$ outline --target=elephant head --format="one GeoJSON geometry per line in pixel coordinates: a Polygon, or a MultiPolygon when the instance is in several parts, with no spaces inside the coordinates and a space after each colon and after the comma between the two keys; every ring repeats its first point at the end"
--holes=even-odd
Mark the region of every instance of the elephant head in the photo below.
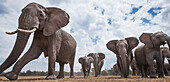
{"type": "Polygon", "coordinates": [[[88,77],[91,67],[91,63],[93,63],[93,61],[94,61],[92,57],[90,57],[84,56],[86,57],[81,57],[79,58],[79,62],[82,66],[83,71],[84,73],[84,77],[88,77]]]}
{"type": "Polygon", "coordinates": [[[121,71],[121,75],[122,77],[126,77],[128,76],[129,68],[129,64],[132,59],[133,58],[129,56],[131,56],[130,54],[132,53],[132,49],[138,45],[138,43],[139,43],[137,38],[133,37],[130,37],[126,38],[123,40],[124,39],[120,40],[113,40],[109,41],[106,45],[108,49],[115,53],[117,57],[118,65],[119,66],[121,71]]]}
{"type": "Polygon", "coordinates": [[[166,58],[170,64],[170,52],[169,48],[165,47],[161,47],[162,54],[163,56],[163,61],[165,57],[166,58]]]}
{"type": "Polygon", "coordinates": [[[17,30],[12,32],[5,32],[8,34],[13,34],[17,33],[17,38],[14,46],[13,49],[8,57],[3,63],[0,67],[0,73],[1,73],[8,68],[14,63],[15,63],[17,59],[18,59],[25,47],[27,43],[29,37],[32,32],[38,32],[36,31],[42,32],[42,35],[47,36],[49,36],[53,34],[59,29],[63,27],[69,23],[69,15],[64,11],[58,8],[51,7],[47,8],[44,7],[39,4],[35,3],[31,3],[22,9],[22,12],[19,18],[19,25],[17,30]]]}
{"type": "Polygon", "coordinates": [[[89,53],[88,56],[93,58],[94,59],[93,64],[95,71],[95,76],[96,78],[99,74],[100,76],[101,69],[103,65],[105,56],[105,54],[101,53],[89,53]]]}
{"type": "Polygon", "coordinates": [[[166,34],[162,32],[157,32],[155,33],[144,33],[139,37],[141,38],[139,38],[141,42],[145,44],[147,46],[151,48],[159,48],[161,44],[162,45],[166,44],[166,41],[168,45],[170,48],[170,37],[166,34]]]}

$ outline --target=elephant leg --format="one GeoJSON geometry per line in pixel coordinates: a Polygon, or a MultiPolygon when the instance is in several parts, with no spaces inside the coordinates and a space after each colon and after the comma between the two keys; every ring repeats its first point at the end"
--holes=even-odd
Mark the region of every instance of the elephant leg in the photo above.
{"type": "Polygon", "coordinates": [[[164,72],[166,76],[169,76],[169,73],[166,66],[164,64],[163,69],[164,67],[164,72]]]}
{"type": "Polygon", "coordinates": [[[151,79],[152,78],[156,78],[156,72],[154,68],[153,60],[150,60],[150,63],[148,65],[148,71],[151,79]]]}
{"type": "Polygon", "coordinates": [[[145,76],[144,70],[144,66],[138,63],[136,63],[137,66],[139,71],[141,72],[142,78],[146,77],[145,76]]]}
{"type": "Polygon", "coordinates": [[[74,52],[69,63],[70,67],[70,78],[73,78],[74,76],[74,72],[73,68],[74,64],[75,52],[74,52]]]}
{"type": "Polygon", "coordinates": [[[99,65],[99,76],[101,74],[101,70],[104,63],[104,60],[102,60],[99,65]]]}
{"type": "Polygon", "coordinates": [[[14,66],[12,71],[5,74],[4,76],[9,79],[11,80],[15,80],[19,77],[18,76],[19,73],[26,64],[35,59],[36,59],[41,55],[42,51],[36,44],[37,43],[33,41],[33,43],[30,48],[25,54],[22,58],[21,56],[21,60],[20,58],[14,66]]]}
{"type": "Polygon", "coordinates": [[[146,77],[147,79],[148,75],[148,66],[146,65],[142,68],[144,68],[144,77],[146,77]]]}
{"type": "Polygon", "coordinates": [[[59,63],[60,67],[59,76],[58,74],[57,78],[64,78],[64,63],[59,63]]]}
{"type": "Polygon", "coordinates": [[[161,59],[160,57],[156,59],[157,63],[158,75],[159,79],[160,78],[164,77],[163,67],[164,68],[162,57],[161,59]]]}
{"type": "Polygon", "coordinates": [[[48,74],[46,78],[47,79],[56,79],[55,70],[56,56],[60,54],[57,53],[59,53],[61,45],[61,41],[57,40],[57,38],[55,34],[53,35],[52,35],[48,38],[48,42],[50,42],[48,45],[48,50],[47,48],[48,54],[48,74]]]}
{"type": "Polygon", "coordinates": [[[140,68],[142,76],[142,78],[145,78],[145,73],[144,68],[145,67],[141,66],[143,68],[140,68]]]}
{"type": "Polygon", "coordinates": [[[136,73],[134,69],[132,71],[132,75],[136,75],[136,73]]]}
{"type": "MultiPolygon", "coordinates": [[[[126,58],[127,64],[127,78],[129,75],[129,68],[131,61],[127,58],[129,57],[126,58]]],[[[132,57],[133,59],[133,56],[132,57]]]]}
{"type": "Polygon", "coordinates": [[[46,78],[47,79],[56,79],[55,70],[55,65],[56,55],[50,55],[48,58],[48,74],[46,78]]]}
{"type": "Polygon", "coordinates": [[[169,76],[169,73],[166,66],[164,65],[164,61],[165,57],[163,55],[163,69],[166,76],[169,76]]]}

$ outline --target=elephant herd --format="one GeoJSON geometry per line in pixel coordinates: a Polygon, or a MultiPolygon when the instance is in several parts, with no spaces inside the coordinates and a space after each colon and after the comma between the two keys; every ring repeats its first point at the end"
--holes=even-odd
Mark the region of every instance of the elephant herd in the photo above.
{"type": "MultiPolygon", "coordinates": [[[[37,59],[43,52],[45,57],[48,57],[48,74],[46,79],[64,78],[64,65],[68,63],[70,66],[70,78],[74,77],[74,73],[73,69],[77,43],[73,37],[70,34],[63,30],[61,28],[67,25],[69,22],[70,17],[65,11],[59,8],[51,7],[45,7],[37,3],[30,3],[22,9],[22,12],[19,18],[18,23],[18,29],[12,32],[5,32],[10,35],[17,34],[16,42],[10,54],[6,60],[0,65],[0,73],[10,80],[16,80],[20,72],[25,65],[31,61],[37,59]],[[17,60],[22,53],[26,45],[30,35],[30,34],[34,32],[34,37],[31,46],[27,52],[17,61],[17,60]],[[58,62],[60,66],[59,74],[56,78],[55,71],[55,62],[58,62]],[[3,73],[6,69],[13,65],[15,63],[14,67],[11,72],[3,73]]],[[[112,40],[107,43],[106,46],[109,50],[116,54],[117,60],[117,69],[120,69],[121,77],[127,78],[129,74],[129,67],[133,61],[133,57],[135,60],[136,70],[139,70],[142,76],[142,77],[146,77],[150,76],[151,78],[155,78],[158,73],[158,77],[164,77],[164,72],[166,76],[169,75],[167,68],[165,68],[169,66],[164,65],[164,58],[170,58],[170,53],[169,48],[160,48],[161,45],[165,45],[167,43],[170,47],[170,37],[166,34],[162,32],[158,32],[154,33],[144,33],[140,36],[138,41],[137,37],[128,37],[124,39],[118,40],[112,40]],[[144,45],[137,47],[140,40],[144,45]],[[156,62],[156,70],[154,70],[154,59],[156,62]],[[135,58],[133,55],[133,50],[136,46],[135,52],[134,50],[135,58]]],[[[105,54],[101,53],[89,53],[87,56],[81,57],[78,60],[81,65],[84,73],[84,77],[88,77],[91,67],[92,62],[94,67],[96,77],[100,75],[102,67],[104,63],[105,54]]]]}

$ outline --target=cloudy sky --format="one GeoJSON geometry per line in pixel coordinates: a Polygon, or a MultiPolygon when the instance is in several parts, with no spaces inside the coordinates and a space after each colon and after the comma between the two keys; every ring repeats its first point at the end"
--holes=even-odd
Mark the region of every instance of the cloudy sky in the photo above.
{"type": "MultiPolygon", "coordinates": [[[[93,52],[94,53],[101,52],[106,54],[105,63],[102,69],[110,69],[116,62],[116,56],[110,51],[106,48],[106,43],[111,40],[116,39],[122,39],[128,37],[139,37],[143,32],[147,32],[154,33],[152,32],[162,31],[170,35],[170,0],[14,0],[1,0],[0,7],[0,64],[7,58],[11,51],[15,42],[16,35],[10,36],[4,33],[7,31],[13,31],[17,28],[18,24],[18,18],[21,13],[21,9],[25,6],[31,2],[36,2],[46,7],[58,7],[66,11],[70,16],[70,23],[65,27],[63,29],[72,35],[76,40],[78,45],[76,55],[74,69],[76,71],[80,71],[81,66],[78,62],[79,57],[85,56],[89,53],[93,52]]],[[[47,58],[45,58],[43,54],[38,59],[31,62],[24,67],[22,71],[30,70],[43,71],[47,71],[48,63],[47,58]]],[[[27,51],[30,46],[32,42],[33,34],[30,38],[26,48],[22,55],[27,51]]],[[[69,65],[65,65],[65,71],[69,71],[69,65]]],[[[59,70],[59,66],[57,62],[56,66],[56,70],[59,70]]],[[[10,67],[6,72],[11,70],[10,67]]]]}

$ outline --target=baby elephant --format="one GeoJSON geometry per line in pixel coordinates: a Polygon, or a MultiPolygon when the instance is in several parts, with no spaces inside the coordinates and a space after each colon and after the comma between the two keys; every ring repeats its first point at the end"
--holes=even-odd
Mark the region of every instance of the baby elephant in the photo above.
{"type": "Polygon", "coordinates": [[[102,67],[104,63],[105,54],[101,53],[89,53],[88,56],[93,58],[94,60],[93,64],[95,72],[95,77],[96,77],[100,76],[102,67]]]}
{"type": "Polygon", "coordinates": [[[83,71],[84,75],[84,78],[88,77],[90,72],[91,67],[91,63],[94,61],[92,57],[84,56],[85,57],[81,57],[79,58],[79,62],[82,66],[83,71]]]}

